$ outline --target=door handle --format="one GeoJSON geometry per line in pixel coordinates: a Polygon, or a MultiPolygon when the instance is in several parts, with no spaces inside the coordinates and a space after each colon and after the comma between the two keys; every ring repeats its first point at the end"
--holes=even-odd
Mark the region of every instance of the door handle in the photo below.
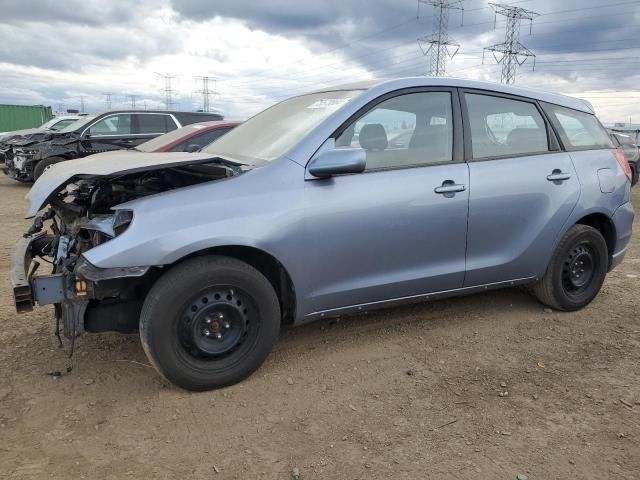
{"type": "Polygon", "coordinates": [[[434,191],[437,194],[451,194],[459,192],[462,192],[466,190],[466,186],[462,184],[457,184],[450,180],[445,180],[441,186],[435,188],[434,191]]]}
{"type": "Polygon", "coordinates": [[[551,174],[546,177],[548,181],[556,182],[560,182],[571,179],[571,174],[563,172],[559,169],[555,169],[551,174]]]}

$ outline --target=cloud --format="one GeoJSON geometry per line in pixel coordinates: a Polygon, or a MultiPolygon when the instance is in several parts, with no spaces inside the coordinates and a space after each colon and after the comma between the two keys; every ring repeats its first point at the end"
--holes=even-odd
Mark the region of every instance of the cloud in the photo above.
{"type": "MultiPolygon", "coordinates": [[[[162,105],[162,79],[156,73],[169,72],[177,76],[173,86],[180,108],[193,109],[202,105],[195,76],[206,75],[216,78],[214,104],[229,116],[245,117],[278,100],[322,86],[377,77],[416,75],[427,73],[429,57],[423,57],[416,42],[417,36],[430,35],[433,18],[430,7],[423,8],[418,20],[416,0],[331,0],[324,2],[274,0],[263,2],[240,0],[145,0],[141,2],[72,0],[63,3],[41,0],[4,5],[0,25],[0,102],[64,104],[77,106],[79,95],[87,95],[86,102],[92,110],[104,107],[104,92],[113,93],[114,104],[127,102],[126,94],[136,94],[150,106],[162,105]]],[[[638,109],[623,92],[637,90],[639,63],[636,45],[640,8],[636,2],[616,0],[610,9],[600,2],[532,0],[516,4],[542,13],[535,20],[531,37],[525,24],[521,29],[521,42],[538,54],[535,73],[529,61],[518,70],[517,84],[588,96],[605,119],[626,118],[638,109]]],[[[501,67],[489,56],[482,60],[483,47],[503,41],[505,21],[498,16],[495,30],[493,9],[479,0],[465,0],[464,26],[459,12],[450,12],[450,36],[462,45],[457,57],[448,61],[447,72],[452,75],[494,81],[499,80],[501,67]]]]}

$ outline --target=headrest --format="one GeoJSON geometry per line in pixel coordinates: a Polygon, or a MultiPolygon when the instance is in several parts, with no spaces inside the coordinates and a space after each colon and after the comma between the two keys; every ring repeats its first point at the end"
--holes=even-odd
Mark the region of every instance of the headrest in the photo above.
{"type": "Polygon", "coordinates": [[[381,151],[387,149],[388,141],[385,129],[381,124],[368,124],[363,126],[359,134],[359,140],[360,146],[366,150],[377,150],[381,151]]]}
{"type": "Polygon", "coordinates": [[[537,152],[546,151],[548,148],[546,133],[542,128],[517,128],[512,130],[507,137],[507,145],[518,150],[537,152]]]}

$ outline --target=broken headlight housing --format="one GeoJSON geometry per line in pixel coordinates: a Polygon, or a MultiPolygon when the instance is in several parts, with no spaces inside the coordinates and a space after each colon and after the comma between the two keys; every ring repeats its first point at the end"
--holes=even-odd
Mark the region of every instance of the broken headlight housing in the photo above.
{"type": "Polygon", "coordinates": [[[113,230],[116,236],[121,235],[129,226],[133,219],[133,210],[117,210],[114,216],[113,225],[113,230]]]}

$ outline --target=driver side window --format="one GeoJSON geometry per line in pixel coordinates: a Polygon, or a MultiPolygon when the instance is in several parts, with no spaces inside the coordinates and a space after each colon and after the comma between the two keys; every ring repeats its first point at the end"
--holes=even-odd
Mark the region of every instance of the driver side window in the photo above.
{"type": "Polygon", "coordinates": [[[89,130],[89,134],[92,136],[102,136],[125,135],[131,135],[131,114],[119,114],[117,115],[112,115],[101,120],[92,125],[89,130]]]}
{"type": "Polygon", "coordinates": [[[363,115],[346,128],[336,140],[336,148],[363,148],[367,153],[366,170],[374,170],[426,165],[443,162],[452,161],[453,141],[451,94],[447,92],[421,92],[402,95],[385,100],[363,115]]]}

